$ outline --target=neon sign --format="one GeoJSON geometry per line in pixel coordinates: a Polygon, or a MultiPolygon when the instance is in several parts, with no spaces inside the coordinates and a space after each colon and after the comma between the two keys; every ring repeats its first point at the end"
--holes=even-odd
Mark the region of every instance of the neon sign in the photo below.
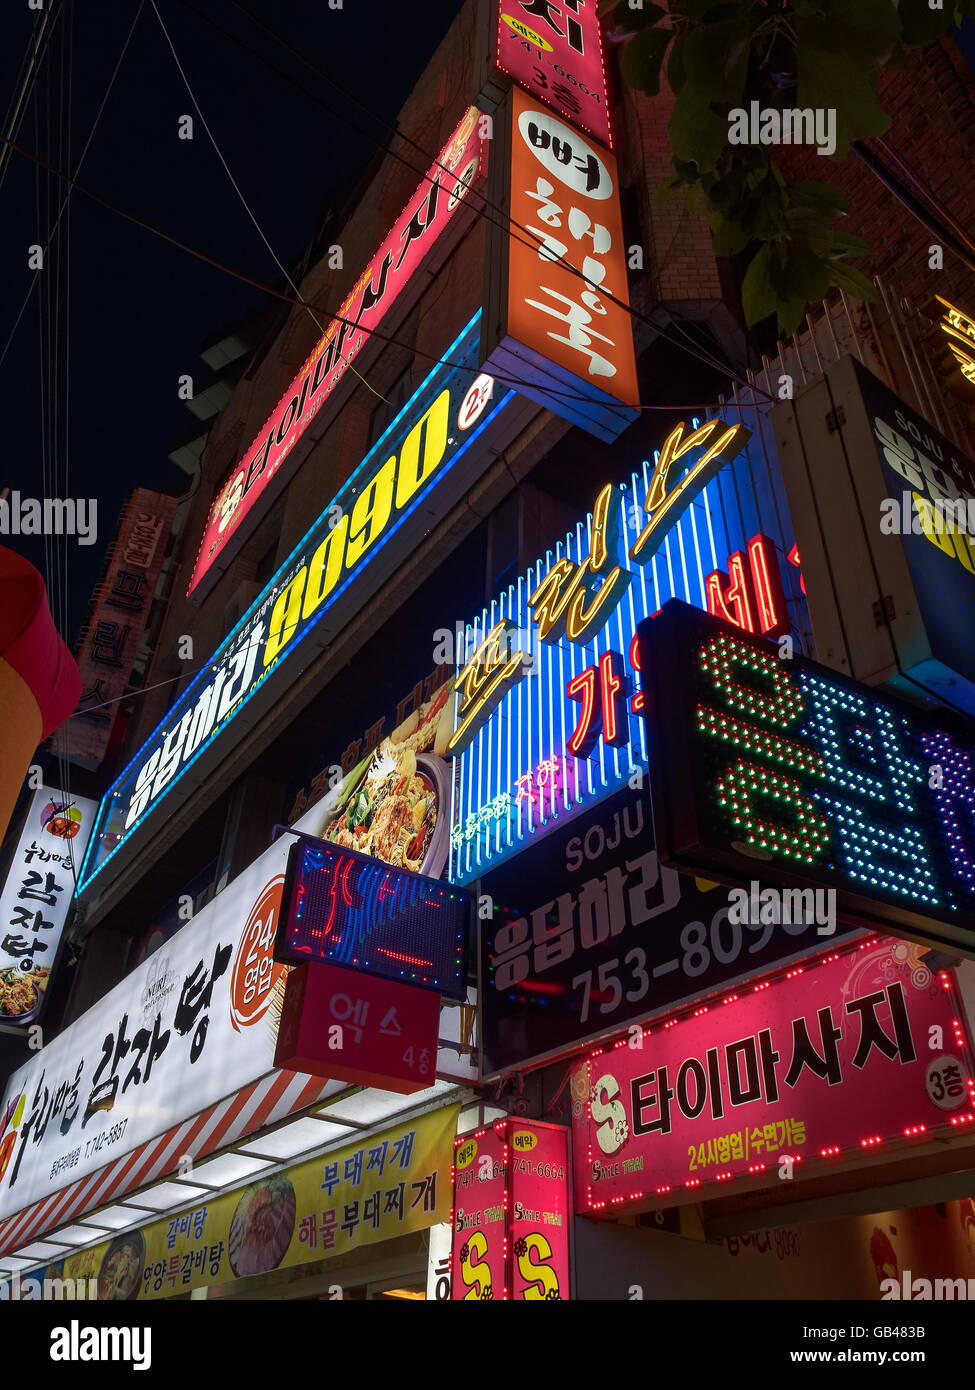
{"type": "Polygon", "coordinates": [[[479,369],[479,312],[443,354],[457,366],[435,368],[380,438],[211,659],[144,744],[103,799],[78,888],[83,890],[205,754],[215,759],[242,735],[241,713],[253,699],[268,708],[298,672],[291,657],[310,636],[318,648],[327,644],[415,543],[410,521],[420,506],[424,508],[423,528],[428,528],[431,508],[448,509],[467,482],[479,456],[473,447],[513,398],[514,392],[480,393],[480,415],[472,415],[467,393],[479,369]],[[463,427],[457,415],[466,402],[463,427]]]}
{"type": "Polygon", "coordinates": [[[385,864],[367,855],[302,835],[290,850],[274,952],[275,959],[296,965],[308,961],[329,964],[430,990],[465,1002],[467,998],[466,967],[472,903],[465,891],[447,886],[438,880],[385,864]]]}
{"type": "Polygon", "coordinates": [[[377,327],[423,259],[442,234],[484,167],[479,110],[471,106],[367,267],[247,453],[214,499],[187,592],[195,592],[267,489],[313,419],[344,376],[373,329],[377,327]]]}
{"type": "Polygon", "coordinates": [[[969,384],[975,385],[975,321],[941,296],[936,296],[936,301],[944,307],[944,313],[939,322],[939,327],[948,339],[948,345],[959,366],[962,375],[969,384]]]}
{"type": "Polygon", "coordinates": [[[774,540],[776,503],[757,489],[747,430],[718,421],[694,422],[671,431],[660,450],[627,485],[607,485],[598,492],[592,514],[486,610],[464,644],[474,655],[455,680],[458,702],[450,752],[460,763],[460,775],[453,807],[451,876],[464,883],[518,850],[529,837],[588,802],[601,799],[647,768],[636,625],[674,594],[705,608],[719,604],[747,628],[778,636],[794,629],[799,575],[783,565],[792,538],[774,540]],[[564,775],[530,798],[517,795],[532,770],[552,759],[564,759],[564,775]]]}
{"type": "Polygon", "coordinates": [[[661,856],[672,867],[732,883],[819,885],[836,890],[837,911],[844,918],[975,957],[975,739],[971,727],[917,709],[799,656],[783,661],[772,645],[674,601],[638,629],[653,776],[654,818],[661,856]]]}

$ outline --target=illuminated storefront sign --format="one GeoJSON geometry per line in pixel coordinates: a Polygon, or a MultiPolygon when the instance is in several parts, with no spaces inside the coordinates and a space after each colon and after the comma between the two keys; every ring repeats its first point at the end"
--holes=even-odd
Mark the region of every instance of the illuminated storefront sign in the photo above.
{"type": "Polygon", "coordinates": [[[802,390],[794,401],[780,403],[771,412],[786,491],[807,584],[810,616],[819,654],[843,672],[872,685],[885,681],[912,694],[920,689],[949,705],[975,715],[975,625],[965,620],[975,600],[975,463],[852,357],[844,357],[802,390]]]}
{"type": "Polygon", "coordinates": [[[611,149],[612,145],[607,103],[607,86],[596,0],[493,0],[496,29],[496,66],[534,97],[611,149]]]}
{"type": "MultiPolygon", "coordinates": [[[[22,1297],[27,1298],[26,1282],[58,1277],[75,1283],[95,1281],[99,1301],[168,1299],[195,1289],[313,1263],[412,1233],[446,1220],[449,1209],[452,1144],[459,1106],[450,1105],[303,1161],[228,1192],[211,1193],[196,1206],[186,1206],[54,1263],[47,1262],[23,1274],[22,1297]]],[[[9,1296],[9,1286],[0,1285],[0,1302],[9,1296]]]]}
{"type": "Polygon", "coordinates": [[[568,1131],[558,1126],[510,1118],[474,1133],[456,1137],[454,1145],[454,1205],[452,1216],[451,1298],[458,1301],[556,1301],[570,1298],[570,1226],[572,1217],[568,1131]]]}
{"type": "Polygon", "coordinates": [[[975,1087],[969,1043],[959,1023],[962,1008],[950,976],[933,977],[926,971],[922,984],[894,973],[890,943],[872,942],[828,957],[718,1005],[643,1032],[635,1046],[627,1039],[590,1057],[573,1077],[573,1148],[576,1207],[591,1216],[618,1212],[621,1206],[672,1206],[744,1187],[766,1188],[784,1178],[802,1182],[876,1151],[879,1159],[966,1131],[975,1121],[975,1087]]]}
{"type": "Polygon", "coordinates": [[[962,376],[969,385],[975,386],[975,320],[952,304],[940,296],[936,296],[936,302],[943,307],[943,314],[939,321],[939,327],[946,336],[950,350],[957,362],[962,376]]]}
{"type": "Polygon", "coordinates": [[[747,886],[750,881],[834,890],[840,916],[975,958],[975,738],[972,729],[854,682],[799,655],[783,660],[775,647],[674,600],[654,619],[640,624],[638,636],[653,776],[651,782],[658,847],[665,864],[747,886]]]}
{"type": "Polygon", "coordinates": [[[121,700],[127,690],[144,635],[179,500],[143,489],[135,489],[126,503],[102,579],[91,606],[83,638],[76,657],[82,678],[82,694],[75,713],[54,735],[52,748],[75,764],[92,770],[99,766],[106,753],[121,700]]]}
{"type": "Polygon", "coordinates": [[[613,155],[514,86],[495,119],[497,151],[492,170],[490,199],[512,219],[487,226],[486,295],[484,354],[486,370],[519,381],[519,391],[606,441],[615,439],[636,417],[639,395],[628,294],[627,268],[616,161],[613,155]]]}
{"type": "Polygon", "coordinates": [[[307,427],[346,373],[373,329],[377,328],[408,281],[447,226],[484,169],[486,155],[479,111],[471,106],[344,303],[243,459],[214,499],[187,592],[192,594],[226,549],[297,444],[307,427]]]}
{"type": "Polygon", "coordinates": [[[290,974],[282,1010],[274,1064],[282,1069],[339,1079],[358,1085],[409,1095],[434,1083],[437,1064],[440,998],[429,990],[362,973],[357,968],[345,969],[309,959],[290,974]]]}
{"type": "Polygon", "coordinates": [[[738,987],[741,981],[835,945],[856,929],[816,918],[816,912],[764,909],[745,912],[743,923],[729,913],[729,894],[712,882],[693,879],[661,866],[655,849],[647,792],[626,788],[532,844],[519,855],[481,876],[479,891],[493,904],[493,918],[480,922],[480,1028],[482,1076],[489,1079],[533,1065],[640,1020],[651,1019],[689,1001],[738,987]]]}
{"type": "Polygon", "coordinates": [[[76,876],[93,828],[98,803],[43,786],[34,791],[23,828],[0,895],[0,1024],[26,1027],[36,1022],[42,1008],[72,898],[76,876]]]}
{"type": "Polygon", "coordinates": [[[295,651],[310,638],[302,653],[306,665],[314,651],[327,645],[416,543],[416,539],[461,496],[493,436],[486,433],[515,393],[480,394],[478,412],[472,414],[467,397],[479,365],[479,314],[443,353],[452,366],[436,367],[344,485],[261,594],[103,798],[96,832],[82,871],[82,891],[189,772],[188,785],[196,785],[244,732],[241,713],[249,708],[253,722],[299,674],[295,651]]]}
{"type": "Polygon", "coordinates": [[[786,600],[780,562],[792,540],[777,533],[773,495],[753,460],[747,431],[719,420],[678,426],[627,485],[602,487],[592,513],[496,600],[467,631],[465,651],[473,653],[456,678],[457,718],[448,749],[460,764],[451,831],[451,878],[467,883],[519,849],[537,832],[612,792],[648,767],[635,627],[674,595],[740,620],[749,629],[777,636],[796,626],[797,597],[786,600]]]}
{"type": "Polygon", "coordinates": [[[0,1105],[0,1216],[5,1216],[104,1166],[272,1070],[277,1019],[288,968],[273,961],[272,951],[290,840],[278,841],[195,916],[193,921],[9,1077],[0,1105]]]}
{"type": "Polygon", "coordinates": [[[289,859],[282,911],[274,958],[292,963],[324,962],[429,990],[465,1002],[467,998],[467,952],[473,906],[469,894],[425,876],[391,866],[373,857],[302,835],[293,846],[289,859]]]}

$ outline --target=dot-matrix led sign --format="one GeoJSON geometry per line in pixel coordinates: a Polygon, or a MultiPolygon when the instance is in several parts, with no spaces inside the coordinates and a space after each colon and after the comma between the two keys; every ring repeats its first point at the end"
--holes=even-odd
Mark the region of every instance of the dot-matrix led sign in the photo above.
{"type": "Polygon", "coordinates": [[[435,991],[447,997],[467,1001],[467,963],[472,907],[469,893],[440,881],[386,864],[365,854],[302,835],[290,850],[280,922],[273,952],[277,960],[297,964],[308,961],[330,964],[435,991]]]}
{"type": "Polygon", "coordinates": [[[637,629],[651,762],[655,830],[661,857],[674,867],[736,883],[778,884],[835,889],[838,915],[975,958],[975,729],[854,682],[803,657],[782,658],[778,648],[675,600],[637,629]]]}

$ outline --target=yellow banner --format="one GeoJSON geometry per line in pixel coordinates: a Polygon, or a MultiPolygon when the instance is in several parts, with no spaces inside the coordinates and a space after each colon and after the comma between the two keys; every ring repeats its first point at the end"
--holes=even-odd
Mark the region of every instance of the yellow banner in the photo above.
{"type": "Polygon", "coordinates": [[[97,1280],[99,1300],[162,1299],[197,1288],[318,1260],[426,1228],[449,1219],[451,1200],[451,1161],[459,1105],[452,1105],[263,1179],[259,1177],[246,1187],[199,1203],[64,1260],[63,1279],[97,1280]]]}

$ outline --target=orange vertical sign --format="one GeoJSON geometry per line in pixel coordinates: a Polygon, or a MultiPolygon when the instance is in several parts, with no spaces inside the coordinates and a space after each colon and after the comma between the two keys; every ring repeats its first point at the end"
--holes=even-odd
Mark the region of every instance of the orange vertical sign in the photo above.
{"type": "MultiPolygon", "coordinates": [[[[624,244],[616,160],[611,153],[514,86],[512,100],[507,336],[579,380],[582,392],[599,400],[605,393],[627,406],[638,406],[639,398],[627,282],[626,248],[624,244]]],[[[620,430],[632,417],[621,413],[620,430]]]]}

